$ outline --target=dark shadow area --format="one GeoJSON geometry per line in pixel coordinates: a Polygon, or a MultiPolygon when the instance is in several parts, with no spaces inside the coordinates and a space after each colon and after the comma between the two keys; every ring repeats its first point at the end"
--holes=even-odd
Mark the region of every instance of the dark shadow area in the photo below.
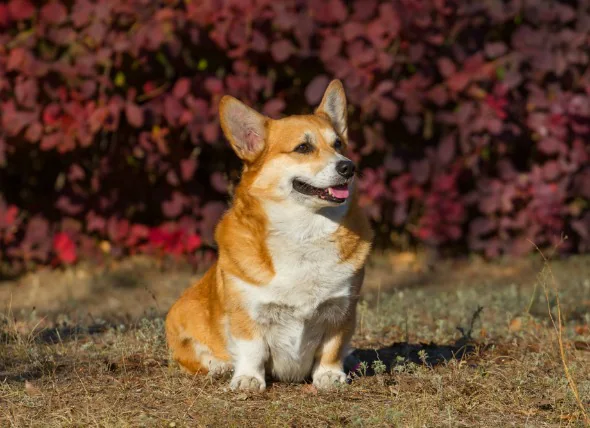
{"type": "Polygon", "coordinates": [[[44,329],[35,335],[35,343],[53,344],[75,340],[81,336],[85,336],[104,333],[110,328],[114,328],[116,326],[103,323],[105,324],[100,324],[93,324],[86,327],[65,325],[44,329]]]}
{"type": "MultiPolygon", "coordinates": [[[[137,328],[137,323],[126,323],[122,319],[121,322],[112,321],[110,322],[99,322],[90,324],[86,326],[82,325],[69,325],[65,323],[51,327],[40,329],[31,334],[30,340],[35,343],[40,344],[53,344],[64,343],[77,340],[83,337],[96,335],[104,333],[111,329],[115,330],[120,329],[123,325],[125,330],[132,330],[137,328]]],[[[0,332],[0,343],[10,344],[16,342],[18,338],[15,334],[8,332],[0,332]]]]}
{"type": "Polygon", "coordinates": [[[468,328],[459,327],[455,328],[461,333],[461,337],[451,345],[438,345],[432,342],[428,344],[421,343],[413,344],[407,342],[396,342],[389,346],[378,349],[356,349],[344,360],[344,371],[349,374],[354,374],[358,376],[372,376],[376,374],[376,369],[383,373],[390,373],[393,367],[407,365],[411,363],[432,367],[453,360],[461,360],[475,354],[477,350],[482,348],[472,338],[473,329],[483,310],[483,306],[479,306],[472,315],[468,328]]]}
{"type": "MultiPolygon", "coordinates": [[[[31,340],[36,343],[47,344],[54,344],[66,342],[78,339],[79,337],[103,333],[110,328],[115,328],[115,324],[99,323],[98,323],[87,326],[78,326],[62,325],[49,328],[44,328],[39,330],[32,334],[31,340]]],[[[10,344],[17,341],[16,335],[8,332],[0,332],[0,343],[10,344]]]]}
{"type": "Polygon", "coordinates": [[[60,364],[54,365],[46,364],[41,366],[38,365],[32,368],[21,371],[9,370],[11,367],[0,367],[0,382],[17,382],[30,381],[42,378],[44,376],[51,374],[55,375],[67,372],[71,367],[65,364],[60,364]]]}
{"type": "Polygon", "coordinates": [[[344,372],[351,374],[355,374],[358,376],[375,376],[375,368],[380,366],[384,373],[389,373],[394,367],[406,365],[412,363],[419,365],[425,365],[433,367],[451,360],[460,360],[475,354],[478,345],[464,338],[462,338],[452,344],[448,345],[438,345],[434,343],[425,344],[421,343],[417,344],[413,344],[406,342],[397,342],[385,347],[378,349],[356,349],[344,360],[344,372]]]}
{"type": "Polygon", "coordinates": [[[22,372],[14,373],[5,372],[4,370],[0,370],[0,382],[12,383],[17,382],[30,381],[35,380],[41,378],[44,374],[42,370],[38,369],[27,370],[22,372]]]}
{"type": "MultiPolygon", "coordinates": [[[[478,353],[483,347],[471,338],[474,324],[479,317],[483,308],[479,306],[473,314],[468,328],[457,327],[462,336],[452,344],[440,345],[433,343],[422,343],[396,342],[388,346],[377,349],[356,349],[344,360],[344,372],[358,376],[373,376],[380,373],[390,373],[396,367],[413,364],[431,367],[453,360],[462,360],[478,353]]],[[[90,336],[103,334],[110,330],[133,330],[140,327],[140,323],[122,319],[90,323],[86,325],[61,323],[49,328],[39,329],[24,340],[34,343],[49,345],[73,341],[90,336]]],[[[37,379],[48,373],[63,372],[66,366],[62,362],[58,364],[52,361],[37,363],[30,367],[20,367],[20,370],[14,370],[14,365],[18,366],[23,362],[4,360],[0,356],[0,381],[20,381],[37,379]]],[[[125,356],[124,361],[113,361],[108,359],[103,362],[107,371],[117,372],[122,365],[128,369],[135,366],[145,368],[145,362],[137,355],[125,356]]],[[[0,345],[15,343],[20,339],[16,334],[0,330],[0,345]]],[[[162,317],[155,313],[145,318],[153,319],[162,317]]],[[[157,365],[167,365],[167,361],[163,359],[157,365]]],[[[274,382],[269,378],[269,385],[274,382]]]]}

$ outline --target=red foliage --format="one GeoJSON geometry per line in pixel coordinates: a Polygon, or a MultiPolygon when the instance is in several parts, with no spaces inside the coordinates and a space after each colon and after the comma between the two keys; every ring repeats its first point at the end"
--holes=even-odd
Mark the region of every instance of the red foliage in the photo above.
{"type": "Polygon", "coordinates": [[[62,232],[58,232],[53,237],[53,249],[59,262],[67,264],[72,264],[77,260],[76,245],[68,235],[69,234],[62,232]]]}
{"type": "Polygon", "coordinates": [[[455,0],[360,0],[205,2],[172,0],[164,2],[97,0],[12,0],[0,5],[0,171],[0,257],[16,265],[54,260],[69,264],[80,257],[102,257],[97,248],[109,248],[113,257],[144,250],[190,255],[203,243],[211,244],[213,226],[221,214],[235,169],[228,145],[221,140],[216,107],[222,94],[232,94],[273,117],[304,111],[319,100],[330,78],[338,77],[345,83],[351,107],[350,136],[354,159],[362,163],[361,201],[386,237],[393,229],[442,248],[460,246],[492,256],[504,253],[519,254],[530,250],[529,240],[543,246],[555,243],[564,231],[569,237],[564,251],[587,251],[590,247],[590,136],[589,11],[566,1],[532,0],[524,8],[519,0],[490,0],[480,4],[455,0]]]}
{"type": "Polygon", "coordinates": [[[180,229],[176,230],[168,230],[165,228],[160,227],[150,230],[148,238],[149,245],[152,247],[177,256],[186,253],[194,252],[201,244],[201,239],[196,233],[188,233],[184,230],[180,229]]]}

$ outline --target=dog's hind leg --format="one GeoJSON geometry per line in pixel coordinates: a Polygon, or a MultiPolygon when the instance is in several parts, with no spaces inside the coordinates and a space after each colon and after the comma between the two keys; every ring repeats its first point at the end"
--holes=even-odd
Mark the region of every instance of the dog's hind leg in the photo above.
{"type": "Polygon", "coordinates": [[[213,266],[198,283],[186,290],[179,300],[172,306],[166,317],[166,333],[168,345],[173,357],[183,368],[191,373],[209,373],[215,377],[222,375],[231,369],[231,359],[226,347],[223,328],[222,303],[217,292],[218,288],[216,270],[213,266]]]}
{"type": "Polygon", "coordinates": [[[168,336],[169,347],[172,351],[172,357],[182,368],[190,373],[205,373],[214,378],[222,377],[229,373],[233,370],[233,365],[228,361],[215,357],[208,347],[187,336],[179,335],[169,331],[168,336]]]}

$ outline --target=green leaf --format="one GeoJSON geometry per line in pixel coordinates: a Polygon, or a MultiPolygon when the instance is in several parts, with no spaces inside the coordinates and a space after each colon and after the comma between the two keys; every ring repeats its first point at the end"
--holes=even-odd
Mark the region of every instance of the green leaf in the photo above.
{"type": "Polygon", "coordinates": [[[161,51],[156,54],[156,60],[164,67],[164,71],[167,78],[170,79],[175,75],[174,69],[168,60],[168,58],[161,51]]]}
{"type": "Polygon", "coordinates": [[[125,75],[122,71],[118,71],[114,79],[114,82],[115,86],[119,87],[123,87],[126,83],[126,79],[125,75]]]}

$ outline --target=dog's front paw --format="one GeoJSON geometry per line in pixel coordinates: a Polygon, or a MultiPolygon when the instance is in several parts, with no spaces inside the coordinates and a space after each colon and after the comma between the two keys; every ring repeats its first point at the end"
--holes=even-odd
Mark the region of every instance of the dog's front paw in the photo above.
{"type": "Polygon", "coordinates": [[[230,387],[232,390],[236,390],[254,392],[263,392],[266,388],[266,384],[264,380],[253,376],[243,375],[239,376],[234,376],[230,383],[230,387]]]}
{"type": "Polygon", "coordinates": [[[337,386],[346,383],[346,374],[339,370],[328,370],[326,371],[318,371],[313,377],[313,383],[316,388],[321,389],[329,389],[337,386]]]}
{"type": "Polygon", "coordinates": [[[218,379],[223,378],[230,375],[233,370],[233,364],[224,361],[218,360],[213,360],[209,362],[209,367],[208,376],[213,379],[218,379]]]}

